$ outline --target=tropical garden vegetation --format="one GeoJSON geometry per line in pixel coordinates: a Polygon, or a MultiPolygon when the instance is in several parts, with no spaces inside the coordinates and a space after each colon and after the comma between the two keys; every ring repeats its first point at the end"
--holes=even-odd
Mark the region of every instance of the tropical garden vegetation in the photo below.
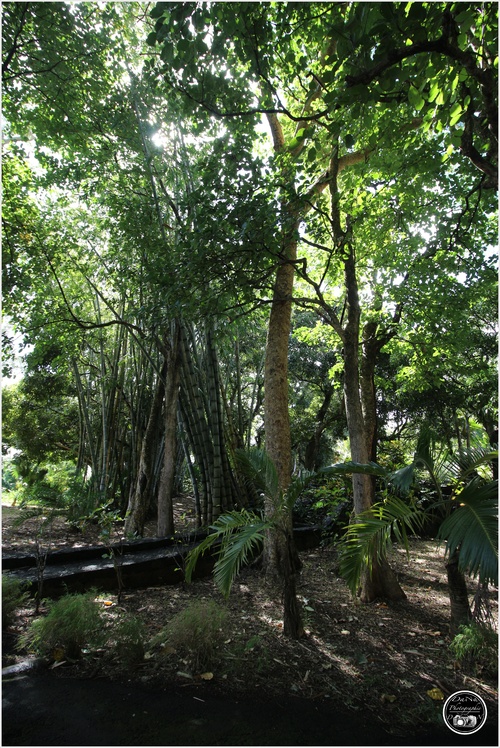
{"type": "Polygon", "coordinates": [[[126,533],[140,536],[153,516],[159,537],[175,533],[173,501],[180,496],[199,527],[212,527],[206,546],[223,536],[217,578],[227,593],[244,558],[260,550],[263,567],[283,585],[285,633],[299,638],[304,628],[294,586],[300,563],[293,541],[292,519],[307,508],[311,521],[328,523],[343,505],[346,518],[337,528],[342,571],[354,595],[366,602],[404,599],[405,593],[388,561],[388,546],[420,533],[447,540],[448,577],[455,628],[471,618],[464,573],[477,577],[481,590],[497,583],[496,241],[497,237],[497,5],[493,3],[285,3],[79,3],[7,2],[3,4],[3,209],[4,367],[3,412],[4,485],[21,503],[57,503],[76,522],[103,507],[124,519],[126,533]]]}

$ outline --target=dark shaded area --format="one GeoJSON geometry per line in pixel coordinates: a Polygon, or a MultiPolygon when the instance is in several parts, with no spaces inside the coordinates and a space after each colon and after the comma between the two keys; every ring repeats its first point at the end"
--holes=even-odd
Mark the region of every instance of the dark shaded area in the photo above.
{"type": "MultiPolygon", "coordinates": [[[[183,567],[186,554],[208,534],[205,530],[172,538],[161,538],[143,539],[112,546],[116,562],[119,566],[125,588],[137,588],[165,584],[177,584],[184,579],[183,567]]],[[[102,546],[93,546],[84,548],[66,549],[48,553],[43,578],[43,596],[54,597],[71,592],[82,592],[93,587],[104,590],[113,590],[117,588],[117,578],[113,560],[109,558],[109,550],[102,546]]],[[[35,592],[37,583],[36,559],[33,555],[22,553],[10,553],[2,556],[3,569],[22,581],[31,592],[35,592]]],[[[294,528],[294,538],[299,551],[319,545],[321,530],[317,527],[294,528]]],[[[199,559],[193,577],[198,578],[209,575],[213,568],[216,545],[199,559]]]]}
{"type": "MultiPolygon", "coordinates": [[[[100,680],[80,680],[58,677],[54,674],[38,671],[3,680],[3,746],[134,746],[229,745],[352,746],[389,745],[458,746],[464,743],[463,736],[456,735],[443,726],[431,732],[409,734],[402,737],[390,735],[378,725],[376,715],[360,706],[358,710],[345,710],[342,704],[332,700],[312,701],[289,697],[261,700],[252,695],[230,698],[217,693],[210,685],[171,686],[167,689],[150,689],[132,681],[123,683],[100,680]]],[[[487,724],[480,732],[466,737],[467,745],[481,746],[497,745],[497,725],[487,724]]]]}

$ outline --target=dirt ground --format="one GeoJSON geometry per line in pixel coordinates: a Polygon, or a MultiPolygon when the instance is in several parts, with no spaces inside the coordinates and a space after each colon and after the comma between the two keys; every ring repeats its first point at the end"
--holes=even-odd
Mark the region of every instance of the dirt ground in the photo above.
{"type": "MultiPolygon", "coordinates": [[[[116,595],[99,596],[105,615],[113,617],[119,607],[141,619],[146,629],[146,649],[144,661],[132,666],[104,648],[88,652],[78,663],[62,662],[53,663],[52,677],[62,680],[132,682],[141,688],[159,690],[173,687],[193,700],[210,698],[265,702],[277,698],[295,700],[331,712],[339,709],[361,723],[389,733],[386,744],[413,744],[410,740],[438,729],[443,738],[441,712],[444,698],[459,690],[473,690],[486,700],[490,727],[497,721],[497,675],[470,663],[457,663],[449,650],[449,603],[442,549],[435,541],[412,539],[409,561],[403,548],[395,547],[390,560],[408,597],[405,602],[364,605],[353,599],[339,575],[335,548],[326,546],[300,553],[303,566],[298,585],[307,634],[299,641],[288,640],[282,633],[282,609],[280,595],[258,569],[247,568],[241,573],[227,602],[218,593],[210,577],[193,583],[125,591],[118,606],[116,595]],[[196,669],[188,655],[153,641],[173,615],[194,600],[214,600],[227,610],[222,642],[208,668],[196,669]]],[[[12,527],[17,508],[3,510],[3,552],[27,549],[32,543],[35,526],[12,527]]],[[[62,519],[58,520],[51,539],[54,548],[94,544],[98,539],[98,528],[92,527],[84,533],[74,533],[62,519]]],[[[15,624],[7,633],[12,640],[34,620],[32,606],[20,611],[15,624]]],[[[8,644],[4,651],[4,668],[26,657],[26,652],[14,652],[8,644]]],[[[495,624],[497,620],[497,590],[491,590],[490,602],[495,624]]],[[[447,731],[449,741],[433,744],[454,745],[464,739],[447,731]]],[[[291,744],[322,744],[316,736],[316,742],[291,744]]],[[[470,584],[471,596],[475,591],[475,583],[470,584]]]]}

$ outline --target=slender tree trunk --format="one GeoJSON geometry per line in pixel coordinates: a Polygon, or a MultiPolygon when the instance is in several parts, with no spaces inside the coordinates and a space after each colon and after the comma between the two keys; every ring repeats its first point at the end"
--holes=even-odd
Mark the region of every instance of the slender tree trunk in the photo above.
{"type": "Polygon", "coordinates": [[[464,574],[459,570],[458,561],[458,553],[455,552],[448,560],[446,567],[451,608],[450,633],[453,637],[458,631],[460,626],[469,622],[472,618],[467,589],[464,574]]]}
{"type": "MultiPolygon", "coordinates": [[[[353,462],[365,463],[369,461],[369,448],[361,397],[360,368],[359,352],[360,342],[360,320],[361,314],[359,301],[354,252],[353,247],[349,246],[349,255],[345,262],[345,282],[347,297],[347,319],[343,335],[344,351],[344,392],[351,457],[353,462]]],[[[374,486],[370,476],[354,474],[352,479],[353,483],[354,511],[357,515],[370,507],[374,501],[374,486]]]]}
{"type": "Polygon", "coordinates": [[[268,328],[264,380],[264,400],[266,448],[276,468],[281,489],[286,491],[291,479],[291,447],[290,424],[288,404],[288,353],[291,316],[294,268],[292,264],[285,264],[278,267],[268,328]]]}
{"type": "Polygon", "coordinates": [[[375,381],[375,369],[377,358],[383,343],[376,338],[377,322],[369,322],[363,326],[362,352],[360,364],[360,390],[364,424],[369,460],[377,462],[377,411],[375,381]]]}
{"type": "MultiPolygon", "coordinates": [[[[290,264],[283,264],[278,268],[268,329],[264,378],[264,400],[266,449],[277,470],[280,490],[285,492],[291,482],[291,440],[288,401],[288,344],[291,322],[291,298],[293,287],[294,267],[290,264]]],[[[272,575],[283,576],[282,561],[288,557],[287,541],[293,543],[291,511],[277,511],[278,507],[274,506],[270,498],[265,500],[265,515],[271,518],[279,518],[280,531],[268,531],[264,543],[263,558],[266,571],[272,575]]],[[[295,253],[296,245],[288,249],[295,253]]]]}
{"type": "Polygon", "coordinates": [[[324,396],[323,401],[316,415],[316,424],[314,432],[306,446],[304,458],[304,466],[306,470],[313,471],[317,470],[320,466],[319,453],[320,442],[322,435],[326,429],[326,425],[325,421],[332,398],[333,394],[333,387],[328,385],[324,391],[324,396]]]}
{"type": "Polygon", "coordinates": [[[179,356],[180,336],[180,324],[174,320],[171,345],[167,358],[167,371],[165,389],[165,442],[163,467],[160,482],[158,498],[158,513],[157,536],[162,537],[173,535],[174,531],[173,502],[173,490],[175,469],[177,453],[177,412],[180,376],[180,360],[179,356]]]}

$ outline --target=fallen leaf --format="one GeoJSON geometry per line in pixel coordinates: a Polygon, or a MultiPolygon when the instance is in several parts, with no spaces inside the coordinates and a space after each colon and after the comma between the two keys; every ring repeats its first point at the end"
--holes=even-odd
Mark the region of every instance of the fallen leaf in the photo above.
{"type": "Polygon", "coordinates": [[[350,635],[351,632],[348,630],[344,630],[346,629],[340,631],[342,632],[339,632],[343,635],[350,635]]]}
{"type": "Polygon", "coordinates": [[[434,689],[430,689],[426,692],[428,696],[432,699],[436,701],[440,701],[444,700],[444,695],[442,691],[438,688],[432,688],[434,689]]]}
{"type": "Polygon", "coordinates": [[[214,676],[212,672],[207,672],[200,674],[200,676],[199,677],[204,680],[209,680],[213,679],[214,676]]]}
{"type": "Polygon", "coordinates": [[[381,703],[391,703],[395,702],[397,697],[394,695],[387,694],[383,693],[380,698],[381,703]]]}
{"type": "Polygon", "coordinates": [[[60,647],[56,647],[53,651],[52,656],[55,662],[57,663],[61,662],[64,658],[65,654],[65,652],[64,648],[60,647]]]}

